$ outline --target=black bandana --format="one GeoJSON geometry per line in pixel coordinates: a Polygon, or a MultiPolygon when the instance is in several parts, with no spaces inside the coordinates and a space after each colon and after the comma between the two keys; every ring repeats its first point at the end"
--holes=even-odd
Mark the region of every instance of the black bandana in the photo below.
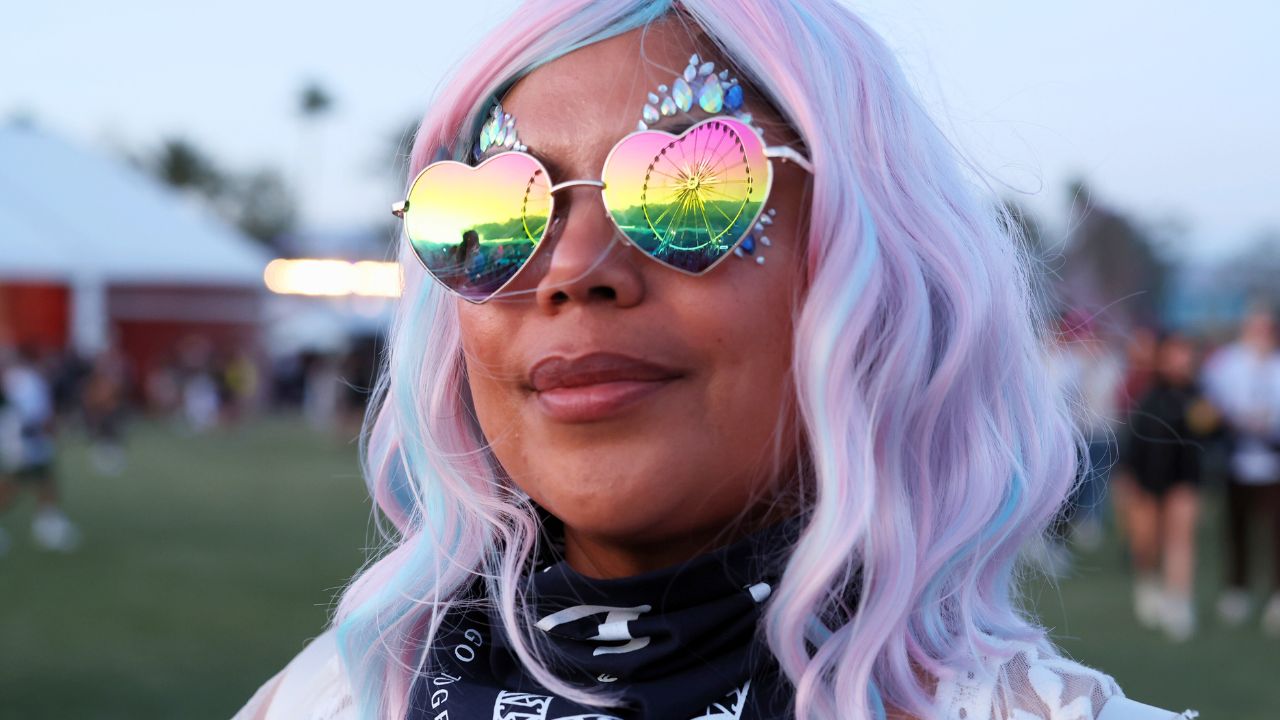
{"type": "Polygon", "coordinates": [[[530,597],[555,675],[574,685],[622,693],[623,705],[605,708],[590,708],[547,692],[526,673],[512,652],[499,620],[484,609],[459,610],[450,614],[439,637],[429,673],[416,681],[409,720],[766,720],[788,717],[792,689],[781,677],[758,628],[762,605],[780,576],[783,555],[794,539],[797,523],[785,522],[672,568],[621,579],[597,580],[578,575],[562,559],[533,573],[530,597]]]}

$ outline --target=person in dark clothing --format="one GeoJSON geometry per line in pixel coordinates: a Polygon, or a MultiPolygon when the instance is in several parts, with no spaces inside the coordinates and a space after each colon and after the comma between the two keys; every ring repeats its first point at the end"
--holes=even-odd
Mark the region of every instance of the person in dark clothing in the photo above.
{"type": "Polygon", "coordinates": [[[1127,525],[1135,573],[1135,612],[1140,622],[1150,627],[1162,627],[1171,638],[1181,641],[1191,637],[1196,626],[1192,595],[1194,579],[1194,546],[1199,504],[1203,442],[1218,424],[1216,413],[1204,398],[1195,377],[1195,347],[1187,337],[1174,333],[1160,338],[1157,347],[1154,379],[1130,413],[1126,465],[1133,475],[1135,488],[1127,508],[1127,525]]]}

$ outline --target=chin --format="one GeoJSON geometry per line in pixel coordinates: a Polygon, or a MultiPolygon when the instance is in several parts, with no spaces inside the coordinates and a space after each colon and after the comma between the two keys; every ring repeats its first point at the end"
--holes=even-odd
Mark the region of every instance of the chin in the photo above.
{"type": "Polygon", "coordinates": [[[529,493],[539,504],[567,525],[580,532],[643,543],[721,522],[727,524],[746,502],[745,496],[738,504],[729,493],[715,489],[686,472],[673,472],[670,465],[651,466],[623,461],[617,464],[580,467],[576,472],[559,472],[529,493]],[[614,467],[612,473],[603,467],[614,467]]]}

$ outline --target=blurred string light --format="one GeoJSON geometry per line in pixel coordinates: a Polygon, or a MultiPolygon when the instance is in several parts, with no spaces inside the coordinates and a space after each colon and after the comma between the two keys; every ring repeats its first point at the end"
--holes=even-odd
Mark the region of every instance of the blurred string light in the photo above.
{"type": "Polygon", "coordinates": [[[401,289],[401,281],[398,263],[367,261],[349,262],[344,260],[324,259],[276,259],[269,263],[264,272],[264,280],[268,289],[275,293],[314,296],[340,296],[399,297],[401,289]]]}

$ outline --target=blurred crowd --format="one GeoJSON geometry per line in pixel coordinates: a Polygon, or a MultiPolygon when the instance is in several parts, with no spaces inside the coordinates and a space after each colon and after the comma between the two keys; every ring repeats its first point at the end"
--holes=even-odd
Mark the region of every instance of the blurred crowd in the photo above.
{"type": "MultiPolygon", "coordinates": [[[[1063,315],[1048,366],[1071,391],[1076,421],[1085,441],[1082,477],[1041,560],[1051,573],[1067,572],[1074,552],[1095,551],[1112,527],[1121,534],[1134,576],[1133,601],[1137,621],[1180,641],[1191,637],[1197,629],[1196,582],[1214,590],[1214,610],[1220,621],[1235,626],[1255,619],[1266,633],[1280,637],[1280,351],[1277,347],[1277,320],[1272,308],[1256,307],[1219,338],[1140,327],[1116,334],[1078,312],[1063,315]],[[1223,578],[1197,578],[1196,543],[1205,492],[1221,493],[1223,578]],[[1251,577],[1264,561],[1265,577],[1251,577]]],[[[5,513],[25,495],[35,498],[31,532],[35,545],[53,551],[72,551],[82,539],[75,524],[62,509],[56,462],[59,430],[71,425],[89,440],[89,466],[103,477],[127,472],[127,421],[141,415],[162,418],[189,433],[201,433],[238,424],[242,418],[266,411],[293,411],[317,427],[335,430],[348,440],[357,430],[369,395],[380,347],[377,337],[355,338],[344,352],[301,352],[266,360],[192,336],[179,343],[166,358],[144,370],[132,367],[121,351],[111,347],[92,357],[0,346],[0,555],[6,550],[5,513]]]]}
{"type": "Polygon", "coordinates": [[[1133,575],[1133,608],[1138,623],[1165,632],[1173,641],[1185,641],[1196,633],[1197,541],[1204,492],[1220,492],[1222,499],[1222,577],[1202,579],[1215,593],[1214,611],[1220,622],[1236,627],[1256,618],[1263,632],[1280,638],[1280,362],[1275,311],[1261,305],[1250,309],[1229,335],[1216,341],[1176,331],[1133,328],[1120,337],[1109,337],[1084,315],[1064,315],[1050,365],[1072,391],[1077,423],[1088,444],[1085,470],[1059,526],[1061,539],[1047,569],[1061,574],[1069,560],[1068,544],[1086,553],[1097,548],[1110,521],[1122,534],[1133,575]],[[1258,587],[1263,588],[1263,602],[1254,603],[1258,587]],[[1250,577],[1263,566],[1266,561],[1264,577],[1250,577]]]}
{"type": "Polygon", "coordinates": [[[222,351],[202,336],[191,336],[180,342],[164,360],[146,369],[131,366],[127,356],[113,345],[91,357],[30,346],[0,347],[0,556],[11,546],[5,516],[14,505],[30,495],[36,505],[31,524],[31,539],[38,548],[69,553],[80,544],[81,532],[62,507],[58,473],[60,437],[67,429],[82,433],[89,443],[89,468],[102,477],[118,476],[127,471],[127,426],[133,418],[145,417],[164,421],[183,432],[197,434],[237,426],[244,418],[266,412],[300,413],[312,426],[350,438],[357,430],[370,393],[379,344],[375,338],[354,338],[343,352],[302,352],[263,360],[243,350],[222,351]]]}

